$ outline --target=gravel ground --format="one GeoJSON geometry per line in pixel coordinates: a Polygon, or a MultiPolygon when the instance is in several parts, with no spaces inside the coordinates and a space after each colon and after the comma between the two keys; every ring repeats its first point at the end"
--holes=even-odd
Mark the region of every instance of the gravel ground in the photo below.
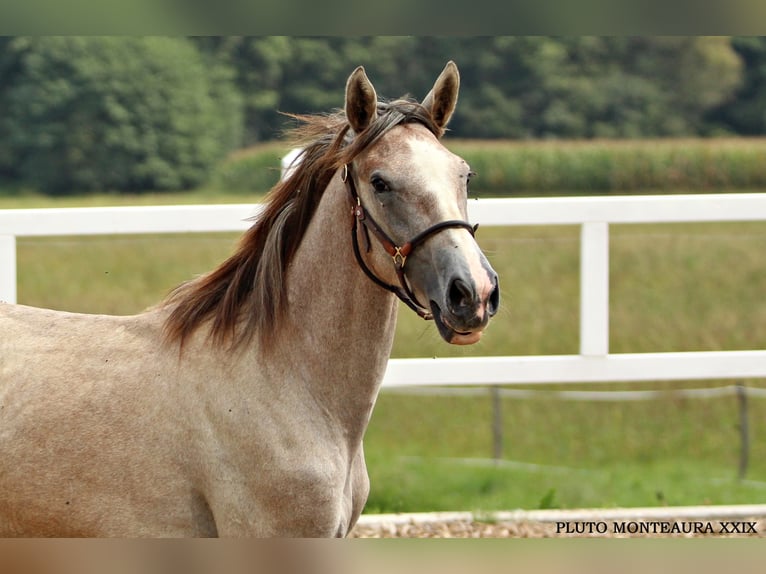
{"type": "Polygon", "coordinates": [[[375,525],[357,525],[349,537],[356,538],[537,538],[554,536],[555,526],[549,523],[522,523],[494,524],[459,520],[461,521],[422,522],[418,523],[412,522],[403,524],[383,523],[375,525]]]}
{"type": "Polygon", "coordinates": [[[364,517],[349,535],[353,538],[498,538],[645,537],[762,537],[766,537],[766,516],[725,518],[719,515],[714,517],[684,516],[599,518],[581,517],[578,521],[564,516],[562,520],[521,520],[497,518],[485,521],[464,516],[459,512],[452,516],[421,516],[399,517],[390,515],[379,517],[364,517]]]}

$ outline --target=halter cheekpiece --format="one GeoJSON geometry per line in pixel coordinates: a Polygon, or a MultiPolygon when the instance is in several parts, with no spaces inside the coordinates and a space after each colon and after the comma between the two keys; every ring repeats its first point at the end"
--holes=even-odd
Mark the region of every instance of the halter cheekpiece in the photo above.
{"type": "Polygon", "coordinates": [[[346,184],[352,204],[353,221],[352,226],[352,241],[355,257],[361,269],[373,282],[394,294],[421,317],[426,320],[432,320],[433,316],[430,310],[419,302],[410,287],[405,275],[405,265],[408,257],[416,247],[423,243],[431,236],[445,229],[452,228],[462,228],[468,230],[473,237],[478,226],[461,220],[449,220],[437,223],[428,228],[400,246],[395,243],[365,210],[358,195],[351,167],[345,163],[341,177],[342,181],[346,184]],[[365,251],[369,252],[371,248],[368,231],[372,231],[383,248],[391,257],[400,285],[392,285],[385,282],[375,275],[365,262],[361,254],[358,238],[359,223],[361,223],[365,241],[365,251]]]}

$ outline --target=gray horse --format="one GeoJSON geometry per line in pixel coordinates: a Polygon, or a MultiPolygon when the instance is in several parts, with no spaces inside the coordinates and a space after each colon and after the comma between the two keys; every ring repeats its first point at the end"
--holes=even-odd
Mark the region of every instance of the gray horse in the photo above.
{"type": "Polygon", "coordinates": [[[422,103],[406,99],[381,103],[361,66],[347,80],[344,110],[333,115],[301,116],[296,143],[304,149],[294,172],[271,191],[264,210],[229,259],[211,272],[178,287],[164,302],[138,315],[122,317],[76,314],[0,303],[0,536],[345,536],[354,525],[370,492],[362,442],[391,350],[399,299],[436,325],[443,339],[457,345],[477,342],[499,303],[497,276],[478,247],[467,219],[467,186],[471,171],[465,161],[448,151],[439,140],[456,106],[459,81],[457,67],[450,61],[422,103]]]}

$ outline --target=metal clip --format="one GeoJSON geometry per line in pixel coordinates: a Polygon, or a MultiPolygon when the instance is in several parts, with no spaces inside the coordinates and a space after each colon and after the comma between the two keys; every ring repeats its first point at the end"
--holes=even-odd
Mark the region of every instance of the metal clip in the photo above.
{"type": "Polygon", "coordinates": [[[395,252],[392,257],[395,266],[402,268],[404,267],[407,257],[407,256],[401,253],[401,248],[394,245],[395,252]]]}

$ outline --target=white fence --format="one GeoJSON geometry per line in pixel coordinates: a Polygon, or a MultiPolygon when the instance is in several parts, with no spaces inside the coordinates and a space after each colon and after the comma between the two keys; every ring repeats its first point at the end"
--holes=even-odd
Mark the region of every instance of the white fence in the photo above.
{"type": "MultiPolygon", "coordinates": [[[[766,350],[663,353],[609,354],[609,224],[733,221],[766,221],[766,194],[754,194],[728,194],[554,198],[511,198],[474,200],[469,203],[469,219],[484,226],[551,225],[581,225],[580,314],[580,351],[578,355],[512,356],[502,357],[391,359],[384,381],[386,387],[416,385],[485,385],[560,382],[586,382],[766,378],[766,350]]],[[[247,219],[258,213],[256,205],[213,205],[209,206],[176,206],[0,210],[0,300],[16,302],[16,237],[81,235],[242,231],[251,224],[247,219]]]]}

